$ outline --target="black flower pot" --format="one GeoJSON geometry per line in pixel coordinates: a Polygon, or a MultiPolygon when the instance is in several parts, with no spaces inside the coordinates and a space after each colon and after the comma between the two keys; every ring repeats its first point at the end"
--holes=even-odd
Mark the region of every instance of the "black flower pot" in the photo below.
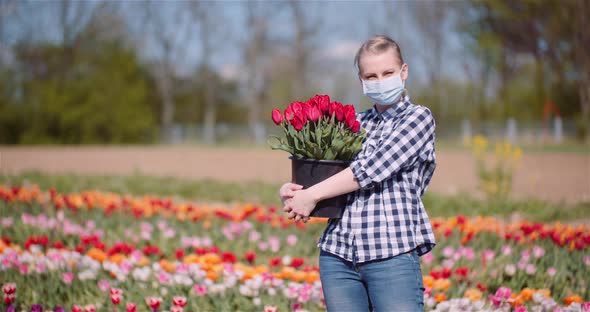
{"type": "MultiPolygon", "coordinates": [[[[301,185],[305,188],[310,187],[349,167],[350,161],[304,159],[293,157],[289,157],[292,162],[292,182],[301,185]]],[[[345,208],[348,194],[344,194],[339,196],[323,200],[317,204],[315,209],[311,212],[310,216],[314,217],[331,218],[341,218],[343,212],[345,208]]]]}

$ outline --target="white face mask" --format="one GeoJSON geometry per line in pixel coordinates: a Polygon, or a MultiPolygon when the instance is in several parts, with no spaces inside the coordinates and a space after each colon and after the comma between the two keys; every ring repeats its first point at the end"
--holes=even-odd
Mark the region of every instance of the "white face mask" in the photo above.
{"type": "Polygon", "coordinates": [[[397,103],[400,99],[405,89],[404,87],[404,83],[401,78],[401,71],[396,75],[379,80],[362,80],[363,89],[363,93],[372,100],[376,103],[382,105],[389,105],[397,103]]]}

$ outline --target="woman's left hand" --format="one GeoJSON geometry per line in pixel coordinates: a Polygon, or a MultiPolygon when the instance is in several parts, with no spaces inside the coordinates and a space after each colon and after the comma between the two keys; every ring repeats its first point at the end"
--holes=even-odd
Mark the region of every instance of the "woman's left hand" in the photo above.
{"type": "Polygon", "coordinates": [[[306,221],[309,219],[310,214],[316,206],[317,202],[310,191],[307,189],[303,190],[295,191],[293,197],[287,200],[285,203],[284,211],[288,213],[289,219],[295,218],[295,221],[303,220],[306,221]]]}

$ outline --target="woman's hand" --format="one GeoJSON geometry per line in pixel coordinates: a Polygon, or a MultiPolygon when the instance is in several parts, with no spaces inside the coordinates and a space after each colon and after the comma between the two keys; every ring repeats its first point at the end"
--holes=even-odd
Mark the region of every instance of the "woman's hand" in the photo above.
{"type": "Polygon", "coordinates": [[[309,216],[317,204],[318,202],[312,192],[308,189],[304,190],[295,191],[292,197],[285,201],[284,211],[289,214],[289,219],[294,218],[296,222],[302,219],[305,223],[309,218],[309,216]]]}
{"type": "Polygon", "coordinates": [[[286,201],[287,200],[291,198],[292,198],[296,191],[303,189],[303,186],[296,184],[288,182],[288,183],[283,184],[279,190],[279,195],[283,204],[284,206],[286,201]]]}

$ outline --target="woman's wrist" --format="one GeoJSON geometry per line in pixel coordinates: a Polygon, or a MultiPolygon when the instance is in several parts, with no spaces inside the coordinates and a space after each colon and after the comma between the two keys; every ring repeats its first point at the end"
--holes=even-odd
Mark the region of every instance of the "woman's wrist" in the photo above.
{"type": "Polygon", "coordinates": [[[308,191],[310,196],[316,204],[320,201],[322,200],[322,198],[320,192],[318,188],[314,186],[311,187],[306,190],[308,191]]]}

